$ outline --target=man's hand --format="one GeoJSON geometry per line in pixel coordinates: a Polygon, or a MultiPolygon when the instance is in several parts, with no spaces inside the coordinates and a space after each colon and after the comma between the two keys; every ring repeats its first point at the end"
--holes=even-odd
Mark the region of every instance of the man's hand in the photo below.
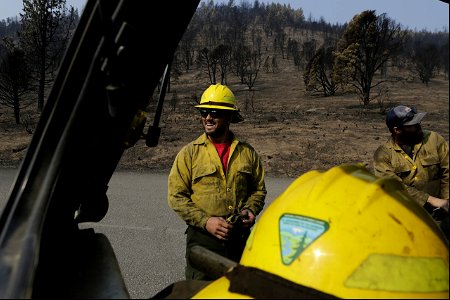
{"type": "Polygon", "coordinates": [[[233,227],[233,225],[228,223],[225,218],[219,217],[210,217],[207,221],[205,226],[207,231],[211,234],[217,238],[221,240],[228,240],[230,232],[233,227]]]}
{"type": "Polygon", "coordinates": [[[448,213],[449,209],[449,201],[444,199],[437,198],[432,196],[429,196],[427,202],[428,203],[432,206],[436,208],[441,208],[444,210],[448,213]]]}
{"type": "Polygon", "coordinates": [[[240,214],[242,217],[242,223],[243,227],[250,227],[254,225],[255,221],[255,216],[252,211],[248,209],[243,209],[240,214]]]}

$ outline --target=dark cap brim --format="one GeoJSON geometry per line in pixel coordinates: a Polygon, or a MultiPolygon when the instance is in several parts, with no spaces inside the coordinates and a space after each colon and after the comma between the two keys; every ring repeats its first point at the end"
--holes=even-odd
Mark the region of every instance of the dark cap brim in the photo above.
{"type": "Polygon", "coordinates": [[[402,124],[404,126],[406,126],[418,124],[420,123],[426,114],[426,112],[421,112],[416,114],[415,114],[413,118],[409,121],[402,124]]]}

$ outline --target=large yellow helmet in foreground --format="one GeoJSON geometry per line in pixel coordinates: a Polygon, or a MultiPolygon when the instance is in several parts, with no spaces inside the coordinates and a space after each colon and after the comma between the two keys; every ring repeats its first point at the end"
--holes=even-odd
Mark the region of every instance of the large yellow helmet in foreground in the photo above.
{"type": "Polygon", "coordinates": [[[266,210],[254,226],[240,262],[239,277],[233,276],[234,270],[210,284],[193,298],[246,298],[290,296],[305,292],[309,297],[322,298],[445,298],[449,298],[449,253],[448,242],[430,215],[407,195],[401,184],[392,179],[380,179],[375,177],[364,167],[356,165],[345,165],[332,168],[325,172],[311,171],[296,179],[266,210]]]}

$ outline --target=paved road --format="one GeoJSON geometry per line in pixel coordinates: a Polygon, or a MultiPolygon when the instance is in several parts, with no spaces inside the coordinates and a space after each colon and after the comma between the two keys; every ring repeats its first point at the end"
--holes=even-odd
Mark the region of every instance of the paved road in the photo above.
{"type": "MultiPolygon", "coordinates": [[[[109,212],[100,223],[86,223],[81,227],[93,227],[98,232],[104,233],[110,240],[117,257],[129,291],[132,298],[149,298],[172,283],[184,279],[184,251],[185,243],[184,236],[185,224],[167,206],[167,174],[161,173],[116,172],[111,179],[107,193],[110,203],[109,212]]],[[[0,210],[2,209],[16,174],[16,169],[0,169],[0,210]]],[[[265,179],[268,191],[267,202],[268,204],[278,196],[293,180],[288,178],[269,178],[265,179]]]]}

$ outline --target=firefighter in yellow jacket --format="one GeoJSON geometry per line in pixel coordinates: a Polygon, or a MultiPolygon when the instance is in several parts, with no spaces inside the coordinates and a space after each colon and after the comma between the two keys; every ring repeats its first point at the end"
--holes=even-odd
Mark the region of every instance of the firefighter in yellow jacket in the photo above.
{"type": "Polygon", "coordinates": [[[183,147],[177,155],[170,172],[168,180],[168,204],[188,225],[186,232],[186,279],[211,280],[205,274],[191,267],[189,261],[190,248],[195,245],[200,245],[223,256],[238,262],[241,256],[251,228],[255,222],[256,216],[262,211],[267,191],[265,187],[264,170],[259,155],[251,145],[238,139],[229,128],[231,123],[237,123],[243,120],[236,105],[236,99],[229,87],[219,84],[214,84],[207,88],[203,93],[200,104],[196,106],[200,113],[204,132],[200,137],[183,147]]]}
{"type": "Polygon", "coordinates": [[[374,174],[379,177],[383,176],[390,177],[402,182],[408,193],[419,205],[423,206],[430,212],[439,210],[448,216],[449,200],[449,147],[447,141],[440,135],[434,131],[422,130],[420,124],[426,112],[418,112],[416,108],[400,105],[389,110],[386,117],[386,123],[391,133],[389,140],[379,147],[374,154],[374,174]]]}

